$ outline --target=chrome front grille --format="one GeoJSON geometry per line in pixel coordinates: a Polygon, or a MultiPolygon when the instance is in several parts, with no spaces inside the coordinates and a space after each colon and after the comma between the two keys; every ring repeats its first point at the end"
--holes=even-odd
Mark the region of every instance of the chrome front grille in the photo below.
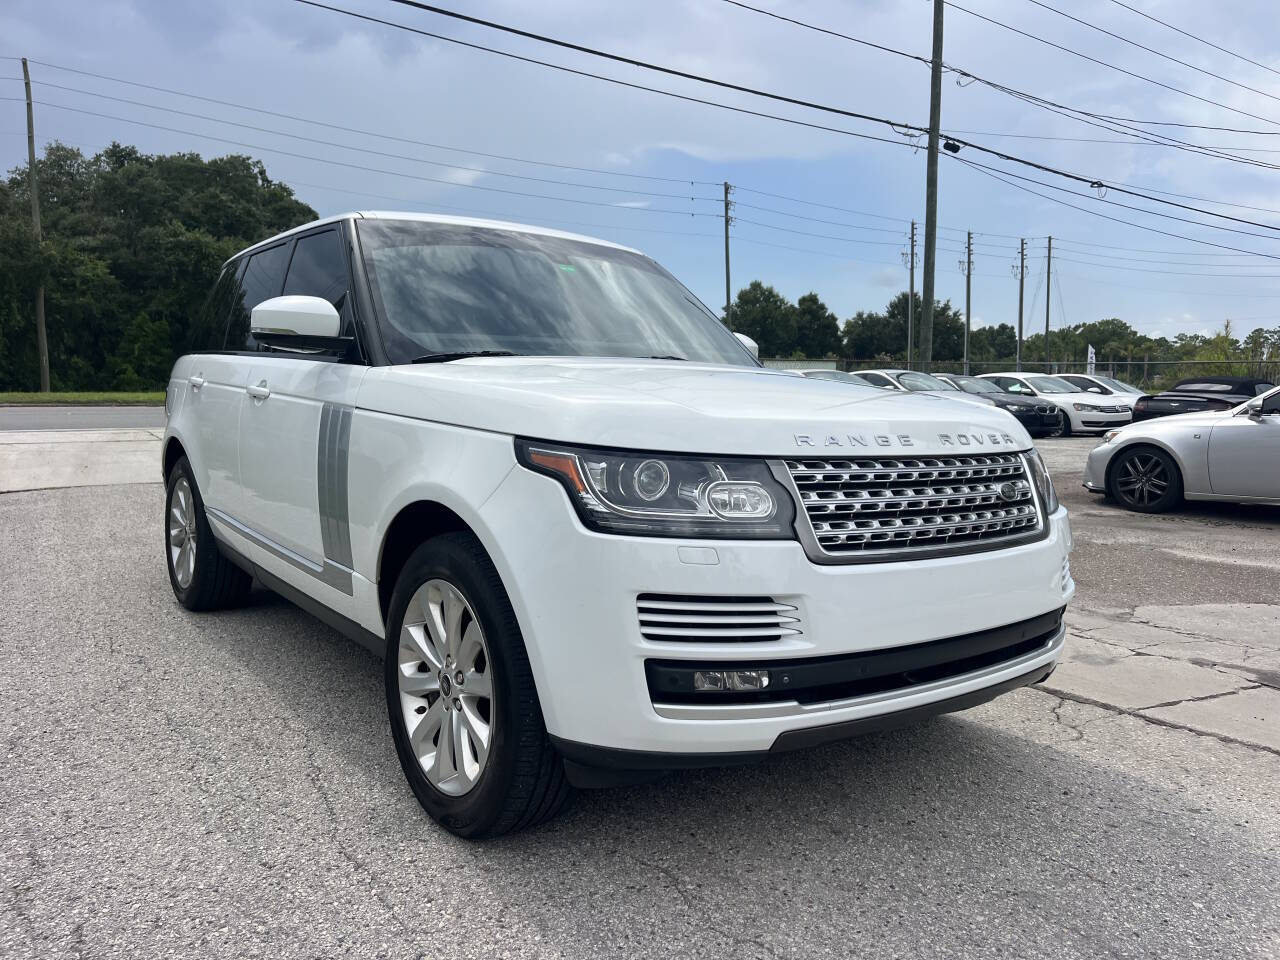
{"type": "Polygon", "coordinates": [[[642,594],[637,597],[637,610],[641,634],[648,640],[665,642],[748,642],[774,641],[802,633],[796,607],[767,597],[733,597],[642,594]]]}
{"type": "Polygon", "coordinates": [[[904,458],[788,459],[787,466],[821,552],[848,560],[909,558],[912,551],[960,553],[1031,536],[1042,529],[1041,517],[1022,455],[1011,453],[904,458]]]}
{"type": "Polygon", "coordinates": [[[1043,415],[1050,415],[1059,411],[1056,406],[1048,404],[1040,404],[1035,407],[1036,413],[1043,415]]]}

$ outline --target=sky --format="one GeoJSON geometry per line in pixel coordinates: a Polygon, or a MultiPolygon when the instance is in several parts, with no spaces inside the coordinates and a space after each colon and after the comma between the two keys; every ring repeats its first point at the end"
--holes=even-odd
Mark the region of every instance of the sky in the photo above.
{"type": "MultiPolygon", "coordinates": [[[[251,154],[323,216],[359,209],[434,211],[534,223],[626,243],[657,258],[715,310],[725,302],[723,182],[732,184],[730,279],[734,290],[758,278],[792,299],[814,290],[839,317],[881,308],[906,285],[909,221],[916,219],[922,265],[926,160],[923,139],[891,127],[642,70],[381,0],[324,0],[329,4],[459,40],[671,92],[844,131],[823,130],[682,100],[520,61],[284,0],[9,0],[0,11],[0,57],[31,57],[38,143],[56,139],[93,153],[115,139],[153,153],[251,154]]],[[[1265,66],[1257,66],[1161,26],[1111,0],[966,0],[946,7],[944,63],[1046,100],[1108,116],[1250,130],[1149,127],[1168,136],[1229,151],[1253,164],[1142,143],[1039,107],[948,71],[942,79],[942,131],[980,145],[1114,186],[1098,190],[966,148],[939,158],[937,297],[964,309],[964,232],[974,231],[972,314],[975,326],[1018,321],[1018,238],[1028,238],[1023,317],[1028,335],[1045,327],[1045,237],[1055,238],[1049,317],[1053,328],[1115,316],[1152,336],[1280,326],[1280,209],[1278,171],[1261,165],[1280,160],[1280,25],[1271,0],[1124,0],[1138,9],[1265,66]],[[1038,197],[960,161],[982,162],[1053,186],[1017,181],[1038,197]],[[1250,223],[1243,223],[1119,194],[1119,185],[1250,223]],[[1091,62],[978,18],[975,13],[1094,58],[1091,62]],[[1045,4],[1128,39],[1130,44],[1058,16],[1045,4]],[[1133,46],[1134,42],[1186,62],[1185,67],[1133,46]]],[[[929,121],[928,65],[813,31],[718,0],[452,0],[451,9],[650,63],[921,128],[929,121]]],[[[925,58],[929,58],[933,5],[925,0],[751,0],[753,6],[925,58]]],[[[0,166],[6,171],[27,161],[20,63],[0,59],[0,166]]]]}

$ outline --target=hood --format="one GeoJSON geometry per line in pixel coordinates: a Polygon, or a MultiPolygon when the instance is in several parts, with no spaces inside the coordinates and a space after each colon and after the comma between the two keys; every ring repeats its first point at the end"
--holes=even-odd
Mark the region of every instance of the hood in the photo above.
{"type": "Polygon", "coordinates": [[[809,378],[770,369],[633,359],[510,357],[469,359],[439,364],[371,368],[361,385],[358,408],[507,434],[569,443],[662,451],[729,455],[792,456],[805,452],[835,455],[859,450],[901,454],[1028,449],[1030,438],[1006,412],[963,400],[897,392],[809,378]]]}

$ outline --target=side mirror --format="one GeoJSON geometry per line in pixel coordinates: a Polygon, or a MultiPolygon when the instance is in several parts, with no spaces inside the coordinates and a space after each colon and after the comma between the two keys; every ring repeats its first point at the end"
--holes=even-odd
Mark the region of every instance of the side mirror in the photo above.
{"type": "Polygon", "coordinates": [[[280,348],[320,351],[344,351],[350,344],[353,338],[340,336],[341,322],[338,312],[330,302],[320,297],[291,295],[267,299],[251,310],[251,335],[259,342],[280,348]]]}
{"type": "Polygon", "coordinates": [[[1273,415],[1280,414],[1280,394],[1261,399],[1255,403],[1250,403],[1246,408],[1247,416],[1254,421],[1261,421],[1263,417],[1273,415]]]}
{"type": "Polygon", "coordinates": [[[1105,394],[1102,388],[1094,386],[1087,388],[1087,392],[1091,393],[1100,394],[1105,394]]]}
{"type": "Polygon", "coordinates": [[[755,359],[759,360],[759,348],[757,343],[751,337],[739,332],[735,332],[734,335],[747,349],[755,359]]]}

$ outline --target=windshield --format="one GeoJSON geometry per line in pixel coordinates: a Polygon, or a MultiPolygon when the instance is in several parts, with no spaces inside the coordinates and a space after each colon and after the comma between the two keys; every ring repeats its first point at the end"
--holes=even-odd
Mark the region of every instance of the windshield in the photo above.
{"type": "Polygon", "coordinates": [[[898,375],[897,379],[902,386],[911,391],[949,391],[956,392],[957,388],[937,378],[927,374],[916,372],[905,372],[898,375]]]}
{"type": "Polygon", "coordinates": [[[594,243],[517,231],[420,221],[358,220],[363,256],[377,310],[381,336],[392,363],[406,363],[428,354],[497,351],[536,356],[656,357],[745,366],[758,365],[732,333],[681,284],[649,258],[633,252],[594,243]]]}
{"type": "Polygon", "coordinates": [[[1094,378],[1098,381],[1109,388],[1118,392],[1126,393],[1140,394],[1144,392],[1138,388],[1126,383],[1113,378],[1099,376],[1094,378]]]}
{"type": "Polygon", "coordinates": [[[1026,378],[1038,393],[1050,394],[1079,393],[1082,389],[1056,377],[1048,376],[1035,376],[1026,378]]]}
{"type": "Polygon", "coordinates": [[[1002,393],[998,386],[990,381],[966,377],[957,377],[955,381],[964,392],[975,394],[1002,393]]]}

